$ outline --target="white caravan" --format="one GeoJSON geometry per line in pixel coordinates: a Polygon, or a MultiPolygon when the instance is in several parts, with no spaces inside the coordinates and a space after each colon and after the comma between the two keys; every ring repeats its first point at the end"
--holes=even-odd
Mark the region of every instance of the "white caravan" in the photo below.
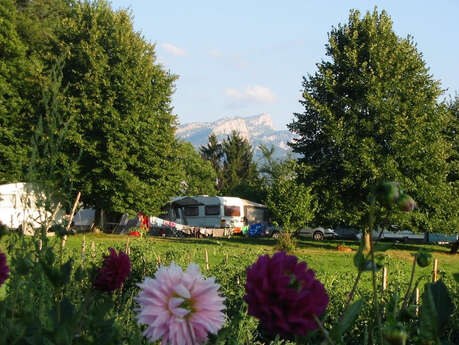
{"type": "MultiPolygon", "coordinates": [[[[12,229],[17,229],[21,227],[24,229],[24,233],[29,234],[33,233],[32,229],[46,224],[52,217],[52,213],[47,211],[42,207],[37,207],[38,195],[37,189],[33,184],[27,183],[13,183],[11,184],[0,185],[0,222],[12,229]]],[[[59,211],[54,220],[57,222],[61,221],[65,213],[63,211],[59,211]]]]}
{"type": "Polygon", "coordinates": [[[161,215],[161,218],[185,225],[200,227],[217,228],[230,227],[235,229],[235,232],[243,226],[249,224],[267,222],[267,210],[266,206],[240,198],[234,197],[227,197],[200,195],[198,196],[188,196],[175,198],[163,209],[166,214],[161,215]]]}

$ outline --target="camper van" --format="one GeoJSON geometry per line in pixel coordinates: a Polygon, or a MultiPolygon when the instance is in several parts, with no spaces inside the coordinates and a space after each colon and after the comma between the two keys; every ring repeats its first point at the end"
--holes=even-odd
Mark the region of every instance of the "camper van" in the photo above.
{"type": "MultiPolygon", "coordinates": [[[[9,184],[0,185],[0,222],[12,229],[22,228],[26,234],[33,234],[33,228],[37,228],[44,224],[52,218],[52,214],[43,208],[36,205],[39,192],[34,184],[26,183],[13,183],[9,184]]],[[[61,221],[65,213],[61,209],[55,217],[54,221],[57,222],[61,221]]]]}
{"type": "Polygon", "coordinates": [[[227,197],[201,195],[197,196],[187,196],[175,198],[163,209],[164,213],[160,218],[184,225],[200,227],[217,228],[223,228],[227,227],[234,228],[236,233],[245,225],[255,223],[262,223],[267,221],[267,210],[266,206],[240,198],[234,197],[227,197]]]}

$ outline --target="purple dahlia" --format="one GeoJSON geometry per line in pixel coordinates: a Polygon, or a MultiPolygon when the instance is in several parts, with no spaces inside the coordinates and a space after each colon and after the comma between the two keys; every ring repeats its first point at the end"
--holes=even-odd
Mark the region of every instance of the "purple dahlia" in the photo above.
{"type": "Polygon", "coordinates": [[[94,287],[98,290],[102,292],[111,292],[120,288],[131,271],[131,266],[129,257],[125,252],[120,251],[118,255],[113,248],[109,248],[110,255],[104,255],[104,260],[102,266],[100,267],[94,282],[94,287]]]}
{"type": "Polygon", "coordinates": [[[8,279],[10,270],[7,264],[7,259],[5,254],[1,252],[0,253],[0,286],[8,279]]]}
{"type": "Polygon", "coordinates": [[[312,315],[320,317],[328,306],[329,298],[322,283],[316,279],[314,271],[307,269],[307,265],[304,261],[299,263],[296,256],[288,255],[284,252],[277,252],[270,259],[269,255],[260,256],[257,262],[247,269],[247,281],[245,285],[246,294],[243,298],[248,305],[248,314],[257,318],[268,332],[289,338],[295,335],[304,335],[318,327],[312,315]]]}

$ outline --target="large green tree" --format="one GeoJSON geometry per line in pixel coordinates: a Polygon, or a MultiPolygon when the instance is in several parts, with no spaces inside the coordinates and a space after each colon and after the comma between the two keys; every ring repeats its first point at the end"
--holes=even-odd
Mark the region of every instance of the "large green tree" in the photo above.
{"type": "MultiPolygon", "coordinates": [[[[26,69],[21,62],[24,57],[29,59],[32,76],[24,79],[36,81],[38,92],[33,94],[29,103],[16,101],[20,104],[33,104],[27,109],[18,108],[8,96],[8,108],[16,107],[14,112],[2,111],[1,121],[8,130],[1,134],[1,141],[13,140],[16,132],[20,142],[25,148],[25,156],[30,157],[34,146],[48,148],[47,136],[59,120],[62,127],[66,126],[65,143],[57,153],[61,163],[78,162],[76,169],[72,165],[71,174],[66,180],[72,182],[73,190],[82,192],[82,199],[87,205],[113,212],[142,212],[148,214],[156,214],[165,202],[179,191],[182,175],[180,146],[175,137],[176,117],[172,113],[171,98],[176,77],[166,71],[156,62],[155,47],[134,31],[131,16],[127,10],[114,11],[106,1],[35,0],[17,2],[15,9],[8,0],[9,7],[2,11],[2,16],[12,23],[8,32],[3,34],[4,40],[12,46],[9,62],[10,66],[26,69]],[[25,48],[10,40],[16,36],[20,38],[25,48]],[[15,13],[22,24],[15,25],[14,17],[8,13],[15,13]],[[38,133],[40,137],[31,146],[30,139],[38,133]],[[58,78],[52,77],[50,71],[57,71],[58,78]],[[10,120],[8,114],[15,118],[10,120]]],[[[16,98],[26,98],[15,88],[15,83],[25,90],[20,74],[15,75],[13,67],[7,67],[6,86],[16,98]]],[[[26,176],[19,173],[15,176],[7,176],[6,182],[26,176]]],[[[4,145],[0,150],[0,155],[9,157],[4,145]]],[[[46,165],[46,157],[42,157],[38,161],[46,165]]],[[[18,169],[24,171],[26,167],[22,165],[18,169]]]]}
{"type": "Polygon", "coordinates": [[[304,107],[304,112],[295,114],[295,119],[288,128],[299,136],[291,145],[294,151],[302,155],[301,161],[309,167],[305,179],[319,199],[318,221],[335,224],[360,225],[366,212],[365,201],[371,186],[379,180],[396,180],[416,199],[418,208],[409,221],[413,228],[425,231],[454,231],[458,208],[453,185],[447,181],[449,169],[447,160],[451,153],[451,147],[443,134],[450,120],[446,107],[437,101],[442,92],[438,82],[431,76],[421,55],[411,37],[401,38],[394,33],[391,20],[385,11],[379,12],[375,9],[362,17],[358,11],[351,11],[347,24],[334,27],[329,34],[329,41],[326,47],[327,59],[319,63],[317,72],[303,79],[303,98],[300,102],[304,107]]]}
{"type": "Polygon", "coordinates": [[[180,182],[179,145],[175,137],[176,117],[172,114],[171,99],[175,77],[163,69],[156,61],[153,45],[145,41],[141,35],[134,31],[131,18],[127,10],[113,11],[106,1],[81,1],[74,8],[58,38],[64,43],[61,49],[67,56],[63,70],[63,83],[67,89],[66,93],[73,106],[78,127],[73,138],[75,152],[81,152],[80,163],[80,172],[77,185],[82,192],[84,201],[93,206],[116,212],[142,212],[146,214],[156,214],[169,197],[177,192],[180,182]]]}

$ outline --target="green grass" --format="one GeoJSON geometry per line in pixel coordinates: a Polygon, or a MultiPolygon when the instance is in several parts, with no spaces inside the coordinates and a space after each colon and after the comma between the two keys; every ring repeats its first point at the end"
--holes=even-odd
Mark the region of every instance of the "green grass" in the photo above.
{"type": "MultiPolygon", "coordinates": [[[[128,240],[131,247],[143,247],[146,258],[162,262],[167,262],[173,251],[182,254],[179,261],[184,264],[192,262],[200,264],[202,269],[205,267],[205,250],[207,249],[210,267],[217,265],[228,258],[229,261],[239,261],[243,264],[249,264],[255,261],[259,255],[272,254],[276,251],[276,240],[269,238],[254,238],[234,237],[229,239],[223,238],[203,238],[199,239],[189,238],[158,237],[136,238],[131,236],[88,233],[84,235],[69,236],[66,246],[66,251],[81,250],[84,237],[86,241],[86,255],[90,255],[91,242],[93,241],[98,252],[104,248],[114,247],[124,249],[128,240]]],[[[356,272],[353,262],[353,256],[359,244],[355,241],[345,241],[344,245],[353,249],[352,253],[337,251],[337,245],[344,243],[337,241],[324,241],[320,242],[303,240],[298,240],[295,255],[308,263],[308,267],[316,271],[319,278],[323,275],[346,274],[351,278],[356,272]]],[[[453,274],[459,273],[459,255],[448,255],[449,248],[433,245],[388,243],[378,243],[377,249],[385,253],[389,274],[407,275],[411,272],[413,258],[412,254],[420,248],[427,248],[432,251],[433,257],[438,259],[439,272],[452,280],[453,274]]],[[[429,274],[432,270],[432,266],[423,269],[417,268],[416,278],[421,274],[429,274]]]]}

